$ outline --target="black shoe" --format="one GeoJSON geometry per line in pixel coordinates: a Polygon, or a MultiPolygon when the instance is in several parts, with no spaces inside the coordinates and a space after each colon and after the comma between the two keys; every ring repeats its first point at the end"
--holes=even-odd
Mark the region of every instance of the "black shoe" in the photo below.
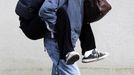
{"type": "Polygon", "coordinates": [[[70,52],[66,55],[66,63],[67,65],[74,64],[78,59],[79,61],[80,56],[79,58],[79,53],[74,51],[70,52]]]}
{"type": "Polygon", "coordinates": [[[83,57],[82,60],[83,63],[87,63],[100,60],[103,59],[109,55],[109,53],[105,52],[99,52],[95,50],[93,50],[92,53],[93,54],[91,54],[87,57],[83,57]]]}

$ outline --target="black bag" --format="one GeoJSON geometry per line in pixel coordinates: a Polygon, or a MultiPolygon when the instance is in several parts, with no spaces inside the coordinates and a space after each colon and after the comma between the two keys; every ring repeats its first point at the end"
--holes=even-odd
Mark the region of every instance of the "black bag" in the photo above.
{"type": "Polygon", "coordinates": [[[28,20],[33,18],[34,17],[38,15],[38,12],[41,6],[45,0],[19,0],[17,3],[15,10],[16,14],[24,18],[24,19],[28,19],[28,20]]]}
{"type": "Polygon", "coordinates": [[[38,15],[38,12],[40,8],[44,1],[45,0],[19,0],[17,3],[15,10],[16,13],[19,17],[20,23],[20,27],[24,34],[30,39],[35,40],[43,38],[45,34],[46,29],[47,30],[44,24],[45,24],[38,15]]]}
{"type": "Polygon", "coordinates": [[[47,30],[47,29],[44,22],[41,20],[39,16],[34,17],[33,19],[29,20],[24,19],[23,17],[19,17],[20,21],[20,27],[24,34],[30,39],[35,40],[40,39],[44,37],[45,33],[47,30]]]}
{"type": "Polygon", "coordinates": [[[110,4],[105,0],[85,0],[84,3],[84,16],[87,22],[90,23],[97,21],[104,17],[111,9],[112,8],[110,4]]]}

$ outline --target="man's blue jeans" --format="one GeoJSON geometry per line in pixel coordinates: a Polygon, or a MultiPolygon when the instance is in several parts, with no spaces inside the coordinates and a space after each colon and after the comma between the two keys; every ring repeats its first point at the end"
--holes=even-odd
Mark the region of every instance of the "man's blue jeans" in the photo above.
{"type": "Polygon", "coordinates": [[[50,37],[50,35],[48,35],[45,37],[44,44],[45,48],[46,48],[49,55],[53,63],[52,71],[52,75],[56,75],[56,70],[57,72],[56,68],[57,69],[58,60],[59,62],[59,67],[58,65],[59,68],[59,75],[80,75],[80,72],[78,66],[76,64],[68,65],[63,61],[65,60],[61,60],[59,61],[59,55],[58,46],[57,41],[53,38],[50,37]]]}

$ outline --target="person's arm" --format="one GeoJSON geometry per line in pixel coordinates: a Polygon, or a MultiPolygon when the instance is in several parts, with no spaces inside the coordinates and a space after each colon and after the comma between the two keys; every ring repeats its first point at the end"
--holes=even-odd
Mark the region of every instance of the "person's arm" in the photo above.
{"type": "Polygon", "coordinates": [[[64,1],[66,0],[62,0],[62,1],[62,2],[60,0],[45,0],[39,11],[39,15],[42,19],[47,25],[48,30],[52,32],[53,34],[55,31],[56,18],[57,19],[56,13],[59,7],[59,3],[61,5],[60,3],[63,3],[63,2],[64,1]]]}

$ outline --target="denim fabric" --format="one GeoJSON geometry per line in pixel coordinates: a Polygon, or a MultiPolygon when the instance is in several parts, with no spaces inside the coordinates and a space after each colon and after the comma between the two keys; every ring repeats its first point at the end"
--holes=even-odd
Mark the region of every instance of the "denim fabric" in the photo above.
{"type": "MultiPolygon", "coordinates": [[[[56,73],[57,69],[56,71],[58,61],[59,59],[59,55],[58,46],[56,41],[53,37],[52,39],[50,34],[48,34],[45,38],[44,42],[44,46],[45,46],[50,57],[53,63],[52,70],[52,75],[56,75],[56,73]]],[[[80,72],[77,65],[75,64],[69,65],[65,65],[67,64],[63,61],[65,60],[60,60],[59,63],[59,75],[80,75],[80,72]]]]}
{"type": "Polygon", "coordinates": [[[84,0],[45,0],[41,8],[40,7],[39,15],[42,19],[43,21],[48,23],[50,29],[49,30],[49,31],[54,32],[55,30],[55,26],[57,17],[56,15],[57,9],[60,9],[58,8],[63,7],[67,13],[69,18],[71,29],[71,40],[73,44],[74,47],[77,40],[79,37],[81,29],[83,18],[83,6],[84,0]]]}
{"type": "Polygon", "coordinates": [[[67,11],[69,17],[71,29],[71,40],[74,47],[75,47],[76,42],[79,37],[82,25],[83,17],[83,6],[84,2],[83,4],[84,0],[69,0],[68,3],[68,7],[66,11],[67,11]]]}
{"type": "Polygon", "coordinates": [[[39,11],[39,15],[42,19],[44,22],[48,23],[49,26],[52,31],[56,30],[55,29],[55,27],[57,16],[56,15],[57,9],[63,5],[66,1],[67,0],[45,0],[39,11]]]}

